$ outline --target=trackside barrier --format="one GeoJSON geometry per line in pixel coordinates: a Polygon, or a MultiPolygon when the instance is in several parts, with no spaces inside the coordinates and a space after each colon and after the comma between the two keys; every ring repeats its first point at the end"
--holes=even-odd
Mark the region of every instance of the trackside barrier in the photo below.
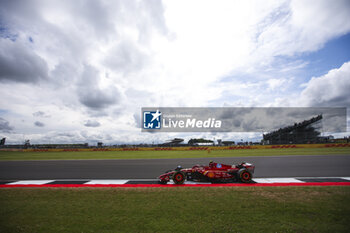
{"type": "Polygon", "coordinates": [[[252,149],[252,147],[250,146],[237,146],[233,147],[229,147],[228,149],[230,150],[245,149],[252,149]]]}
{"type": "Polygon", "coordinates": [[[63,151],[79,151],[79,149],[63,149],[63,151]]]}
{"type": "Polygon", "coordinates": [[[274,145],[270,147],[272,148],[270,149],[276,149],[291,148],[297,148],[296,145],[274,145]]]}
{"type": "Polygon", "coordinates": [[[137,148],[122,148],[123,151],[138,151],[141,149],[137,148]]]}
{"type": "Polygon", "coordinates": [[[171,147],[163,147],[165,148],[159,147],[154,148],[155,151],[169,151],[174,149],[171,147]]]}
{"type": "Polygon", "coordinates": [[[207,150],[210,148],[208,147],[192,147],[188,148],[188,150],[207,150]]]}
{"type": "Polygon", "coordinates": [[[207,146],[185,147],[143,147],[121,148],[84,148],[80,149],[76,148],[54,149],[10,149],[4,148],[0,151],[9,151],[32,152],[81,152],[104,151],[204,151],[227,150],[235,150],[258,149],[280,149],[303,148],[350,148],[350,143],[336,143],[332,144],[328,143],[329,144],[300,144],[278,145],[262,145],[240,146],[225,146],[221,147],[215,146],[207,146]]]}
{"type": "Polygon", "coordinates": [[[345,144],[347,143],[343,144],[326,144],[325,147],[350,147],[350,144],[345,144]]]}

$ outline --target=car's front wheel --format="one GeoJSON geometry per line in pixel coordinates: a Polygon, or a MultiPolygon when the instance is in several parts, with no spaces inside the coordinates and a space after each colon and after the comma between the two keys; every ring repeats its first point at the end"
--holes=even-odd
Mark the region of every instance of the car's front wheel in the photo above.
{"type": "Polygon", "coordinates": [[[184,172],[180,171],[178,171],[173,174],[173,179],[174,183],[180,185],[178,184],[183,184],[185,180],[185,176],[184,172]]]}

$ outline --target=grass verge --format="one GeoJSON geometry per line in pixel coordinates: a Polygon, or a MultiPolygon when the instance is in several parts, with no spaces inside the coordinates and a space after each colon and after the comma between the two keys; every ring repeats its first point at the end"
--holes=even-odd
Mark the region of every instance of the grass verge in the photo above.
{"type": "Polygon", "coordinates": [[[219,187],[203,188],[199,187],[187,188],[180,187],[172,188],[76,188],[71,189],[63,188],[5,188],[0,190],[0,232],[350,232],[350,187],[341,186],[339,187],[219,187]]]}
{"type": "Polygon", "coordinates": [[[253,156],[272,156],[295,155],[318,155],[341,154],[346,154],[350,155],[350,148],[290,148],[288,149],[260,149],[238,150],[213,150],[208,153],[208,151],[100,151],[78,152],[24,152],[4,151],[0,151],[0,160],[60,160],[83,159],[159,159],[182,158],[192,158],[215,157],[230,157],[253,156]]]}

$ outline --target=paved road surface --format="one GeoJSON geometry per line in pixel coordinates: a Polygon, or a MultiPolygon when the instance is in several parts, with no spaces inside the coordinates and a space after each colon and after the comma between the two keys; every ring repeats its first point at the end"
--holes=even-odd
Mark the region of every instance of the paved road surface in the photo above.
{"type": "Polygon", "coordinates": [[[168,169],[172,169],[179,165],[186,167],[191,167],[195,164],[207,164],[211,159],[217,162],[230,164],[245,161],[255,164],[256,166],[254,177],[260,178],[267,177],[350,177],[350,155],[314,155],[312,156],[282,156],[260,157],[211,158],[181,159],[161,159],[139,160],[77,160],[33,161],[0,161],[0,180],[21,180],[44,179],[151,179],[155,178],[168,169]]]}

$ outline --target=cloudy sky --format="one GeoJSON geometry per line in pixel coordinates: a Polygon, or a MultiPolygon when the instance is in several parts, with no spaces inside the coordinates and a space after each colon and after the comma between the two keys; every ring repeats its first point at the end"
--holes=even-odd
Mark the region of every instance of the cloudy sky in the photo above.
{"type": "Polygon", "coordinates": [[[350,107],[350,2],[346,0],[326,1],[223,1],[159,0],[71,1],[60,0],[54,1],[26,1],[2,0],[0,7],[0,137],[6,137],[8,143],[21,143],[27,138],[33,143],[76,143],[87,142],[91,144],[101,141],[107,144],[121,143],[160,142],[178,136],[186,138],[197,137],[232,139],[257,137],[253,134],[157,134],[141,133],[138,127],[141,107],[221,107],[225,106],[240,107],[306,107],[327,106],[350,107]]]}

